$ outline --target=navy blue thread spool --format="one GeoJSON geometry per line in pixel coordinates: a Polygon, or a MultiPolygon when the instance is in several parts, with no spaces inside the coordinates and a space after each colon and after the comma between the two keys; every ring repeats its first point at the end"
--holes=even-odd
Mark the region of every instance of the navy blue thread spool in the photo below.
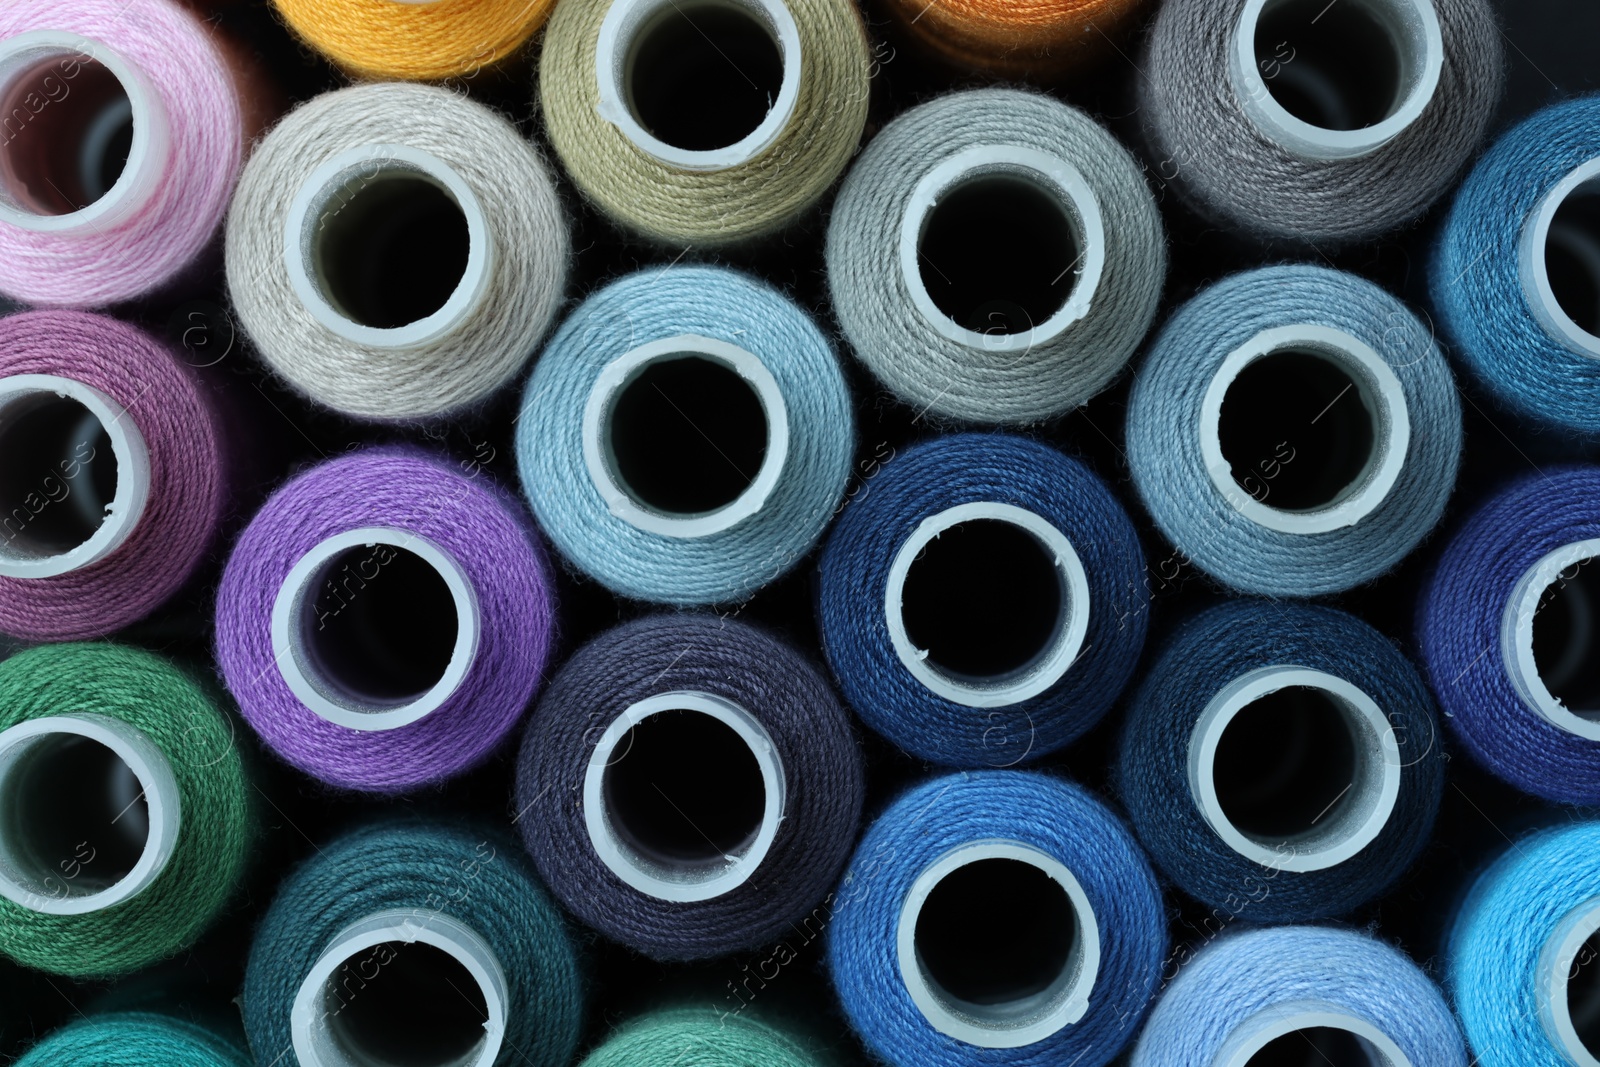
{"type": "Polygon", "coordinates": [[[1158,867],[1187,893],[1214,908],[1257,922],[1291,922],[1341,915],[1386,889],[1411,863],[1428,839],[1443,789],[1444,761],[1432,699],[1419,674],[1384,636],[1353,616],[1329,608],[1242,600],[1219,605],[1185,622],[1162,650],[1129,701],[1118,766],[1118,785],[1137,832],[1158,867]]]}
{"type": "Polygon", "coordinates": [[[853,499],[826,542],[819,565],[817,612],[824,650],[846,699],[871,727],[913,755],[952,767],[1012,766],[1062,748],[1098,722],[1125,685],[1144,643],[1147,599],[1142,555],[1130,520],[1105,485],[1085,465],[1041,443],[1006,434],[962,434],[925,441],[898,455],[853,499]]]}

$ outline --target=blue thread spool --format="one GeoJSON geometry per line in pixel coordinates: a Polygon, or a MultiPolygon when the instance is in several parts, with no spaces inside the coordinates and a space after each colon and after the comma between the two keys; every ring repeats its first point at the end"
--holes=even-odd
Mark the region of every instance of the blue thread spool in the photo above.
{"type": "Polygon", "coordinates": [[[1277,597],[1315,596],[1342,591],[1371,580],[1396,565],[1435,526],[1454,485],[1461,447],[1460,407],[1449,368],[1427,330],[1405,306],[1365,279],[1319,267],[1283,265],[1241,273],[1212,286],[1184,305],[1163,328],[1134,381],[1127,420],[1128,458],[1135,486],[1157,525],[1183,555],[1233,590],[1277,597]]]}
{"type": "Polygon", "coordinates": [[[741,601],[792,568],[821,535],[845,489],[855,442],[847,387],[828,341],[800,308],[765,284],[725,268],[679,266],[630,274],[590,296],[564,323],[546,347],[526,387],[515,439],[524,491],[545,532],[569,561],[619,595],[682,607],[741,601]]]}
{"type": "Polygon", "coordinates": [[[1110,491],[1086,466],[1045,445],[1016,436],[969,434],[924,441],[894,459],[851,500],[823,549],[819,567],[818,620],[830,665],[849,703],[871,727],[914,755],[948,766],[1009,766],[1056,751],[1097,723],[1127,681],[1142,647],[1147,623],[1143,559],[1131,523],[1110,491]]]}
{"type": "Polygon", "coordinates": [[[1513,127],[1484,154],[1456,195],[1429,266],[1429,286],[1441,324],[1463,364],[1500,401],[1523,416],[1581,434],[1600,434],[1600,95],[1591,95],[1549,106],[1513,127]]]}
{"type": "Polygon", "coordinates": [[[1166,940],[1160,896],[1148,865],[1128,831],[1102,803],[1078,785],[1028,772],[988,771],[947,775],[922,783],[897,798],[864,835],[832,905],[828,966],[849,1019],[873,1053],[900,1067],[954,1067],[967,1064],[1069,1063],[1097,1067],[1109,1061],[1135,1032],[1154,989],[1166,940]]]}

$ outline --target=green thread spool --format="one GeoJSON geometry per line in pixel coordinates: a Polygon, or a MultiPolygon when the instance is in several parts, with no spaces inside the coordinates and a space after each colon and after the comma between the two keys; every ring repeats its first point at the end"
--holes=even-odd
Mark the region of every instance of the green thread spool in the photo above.
{"type": "Polygon", "coordinates": [[[17,1062],[16,1067],[213,1067],[251,1067],[247,1054],[232,1042],[196,1024],[159,1014],[129,1011],[79,1020],[45,1037],[17,1062]]]}
{"type": "Polygon", "coordinates": [[[690,1008],[672,1008],[645,1014],[627,1022],[582,1061],[580,1067],[795,1067],[830,1067],[834,1058],[813,1047],[802,1035],[745,1015],[690,1008]]]}
{"type": "Polygon", "coordinates": [[[222,909],[243,874],[252,826],[246,780],[232,725],[204,687],[152,653],[110,644],[80,643],[38,647],[0,663],[0,951],[26,966],[75,978],[119,976],[176,953],[194,942],[222,909]]]}

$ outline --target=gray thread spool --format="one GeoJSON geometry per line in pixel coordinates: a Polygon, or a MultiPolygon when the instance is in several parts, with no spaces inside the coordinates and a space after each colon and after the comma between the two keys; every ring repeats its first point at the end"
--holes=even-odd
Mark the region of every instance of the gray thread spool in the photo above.
{"type": "Polygon", "coordinates": [[[1174,182],[1204,214],[1267,238],[1332,243],[1365,239],[1391,230],[1415,218],[1448,189],[1483,137],[1501,91],[1501,49],[1495,19],[1484,0],[1347,0],[1335,7],[1322,0],[1173,0],[1161,8],[1150,34],[1140,87],[1148,137],[1161,179],[1174,182]]]}

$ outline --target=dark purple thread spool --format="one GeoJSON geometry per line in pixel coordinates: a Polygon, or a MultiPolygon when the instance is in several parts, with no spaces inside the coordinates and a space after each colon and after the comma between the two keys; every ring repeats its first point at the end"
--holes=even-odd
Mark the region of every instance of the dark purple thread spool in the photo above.
{"type": "Polygon", "coordinates": [[[822,906],[855,840],[863,796],[863,766],[849,717],[820,671],[793,649],[750,625],[711,616],[677,615],[639,619],[603,634],[578,651],[558,673],[526,726],[518,762],[516,824],[545,881],[579,920],[655,959],[700,959],[755,947],[788,935],[822,906]]]}
{"type": "Polygon", "coordinates": [[[513,727],[538,689],[555,621],[545,554],[524,513],[486,477],[416,450],[383,447],[335,459],[304,473],[279,490],[253,519],[232,551],[217,597],[217,658],[246,720],[281,757],[307,773],[342,788],[390,794],[441,781],[480,763],[513,727]]]}

